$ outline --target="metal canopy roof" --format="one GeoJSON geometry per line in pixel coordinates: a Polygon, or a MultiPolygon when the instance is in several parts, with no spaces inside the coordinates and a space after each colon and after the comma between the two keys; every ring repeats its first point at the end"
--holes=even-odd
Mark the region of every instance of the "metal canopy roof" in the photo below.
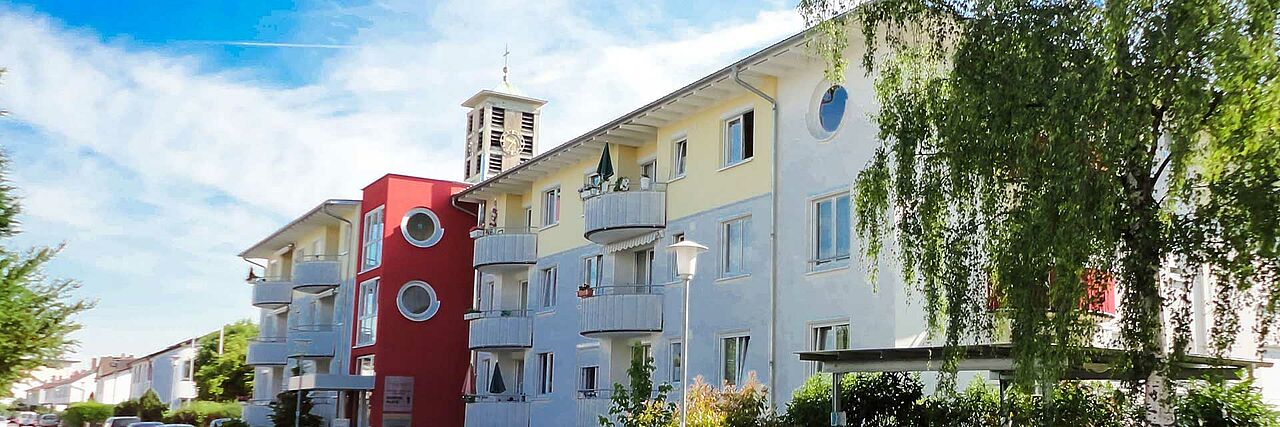
{"type": "Polygon", "coordinates": [[[346,215],[359,208],[360,200],[332,199],[325,201],[249,248],[237,255],[243,258],[268,258],[276,251],[302,237],[309,227],[327,224],[340,222],[328,214],[341,215],[346,215]]]}
{"type": "MultiPolygon", "coordinates": [[[[822,361],[821,371],[828,373],[909,371],[938,371],[942,367],[945,350],[942,346],[887,348],[796,352],[801,361],[822,361]]],[[[1205,355],[1186,355],[1172,362],[1172,379],[1189,379],[1207,376],[1230,379],[1239,379],[1239,371],[1272,366],[1271,362],[1255,359],[1221,358],[1205,355]]],[[[1012,356],[1013,345],[1008,343],[960,345],[959,348],[965,355],[958,365],[958,371],[992,371],[1003,376],[1011,375],[1015,367],[1012,356]]],[[[1091,347],[1085,350],[1085,360],[1076,361],[1063,379],[1072,380],[1121,380],[1129,378],[1128,371],[1115,371],[1114,362],[1124,355],[1123,350],[1113,348],[1091,347]]]]}

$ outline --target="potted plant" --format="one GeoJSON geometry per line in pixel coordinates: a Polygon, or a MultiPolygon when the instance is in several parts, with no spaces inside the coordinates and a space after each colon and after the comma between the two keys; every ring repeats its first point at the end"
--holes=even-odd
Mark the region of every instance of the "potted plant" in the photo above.
{"type": "Polygon", "coordinates": [[[577,294],[578,298],[587,298],[593,296],[593,289],[588,285],[584,283],[578,287],[577,294]]]}

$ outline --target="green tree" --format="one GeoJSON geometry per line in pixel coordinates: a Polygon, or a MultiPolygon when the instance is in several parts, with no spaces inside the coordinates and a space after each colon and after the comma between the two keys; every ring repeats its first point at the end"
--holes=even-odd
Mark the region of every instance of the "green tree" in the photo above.
{"type": "MultiPolygon", "coordinates": [[[[73,296],[80,284],[73,280],[49,278],[44,274],[44,266],[62,249],[60,245],[55,247],[40,247],[24,250],[16,250],[0,245],[0,396],[8,394],[12,384],[33,370],[50,365],[74,347],[76,343],[69,335],[82,327],[74,319],[76,315],[90,309],[95,303],[73,296]]],[[[7,178],[9,167],[7,157],[0,153],[0,242],[19,233],[17,217],[21,206],[7,178]]]]}
{"type": "Polygon", "coordinates": [[[248,320],[241,320],[222,327],[221,352],[218,332],[203,336],[198,341],[199,347],[195,362],[197,367],[194,377],[197,384],[199,399],[213,401],[228,401],[251,396],[253,383],[253,367],[245,364],[248,341],[258,335],[258,327],[248,320]]]}
{"type": "Polygon", "coordinates": [[[275,427],[295,427],[295,416],[300,407],[301,418],[297,420],[297,427],[319,427],[322,420],[319,416],[312,414],[313,403],[308,393],[303,393],[299,402],[297,391],[286,391],[277,395],[275,400],[269,404],[272,413],[268,415],[275,427]]]}
{"type": "Polygon", "coordinates": [[[99,403],[90,401],[71,404],[62,412],[60,416],[62,424],[71,427],[79,427],[86,423],[98,424],[104,421],[109,417],[113,415],[113,406],[108,404],[99,403]]]}
{"type": "Polygon", "coordinates": [[[1277,52],[1280,3],[1274,1],[1190,0],[1012,2],[987,0],[887,0],[868,2],[848,14],[848,0],[801,0],[800,11],[815,28],[811,42],[828,62],[828,77],[837,82],[844,76],[845,32],[860,27],[866,48],[861,62],[875,79],[880,146],[855,182],[854,209],[863,255],[874,265],[886,247],[893,247],[906,282],[924,297],[930,330],[943,334],[950,349],[944,371],[953,374],[961,355],[954,350],[964,337],[990,334],[994,323],[987,311],[988,295],[997,297],[1011,326],[1019,389],[1057,380],[1095,334],[1095,323],[1084,301],[1097,302],[1096,285],[1113,279],[1122,286],[1120,343],[1128,352],[1120,368],[1130,368],[1134,385],[1167,368],[1169,359],[1185,352],[1189,338],[1189,304],[1183,302],[1189,283],[1161,281],[1158,272],[1171,264],[1209,267],[1216,278],[1214,348],[1221,353],[1239,336],[1238,313],[1256,312],[1259,340],[1272,332],[1280,306],[1280,71],[1277,52]],[[1166,331],[1174,335],[1172,355],[1164,352],[1166,331]]]}
{"type": "Polygon", "coordinates": [[[169,409],[168,405],[161,401],[157,393],[153,389],[149,389],[138,398],[136,404],[136,413],[124,415],[135,415],[145,421],[163,421],[164,413],[169,409]]]}
{"type": "Polygon", "coordinates": [[[627,371],[629,379],[629,387],[616,382],[613,386],[609,416],[599,416],[598,421],[601,426],[642,427],[666,427],[676,421],[675,404],[668,402],[666,398],[672,389],[672,385],[664,383],[655,389],[652,379],[652,373],[655,369],[652,358],[645,357],[640,344],[634,344],[631,349],[632,354],[631,363],[627,371]]]}

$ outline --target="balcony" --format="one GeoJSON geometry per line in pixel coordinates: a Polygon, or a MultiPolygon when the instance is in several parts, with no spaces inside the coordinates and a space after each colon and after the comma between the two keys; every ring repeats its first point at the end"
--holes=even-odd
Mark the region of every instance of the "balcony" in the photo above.
{"type": "Polygon", "coordinates": [[[241,418],[252,427],[264,427],[272,425],[269,415],[273,412],[269,406],[272,400],[268,399],[255,399],[250,401],[248,405],[244,406],[241,418]]]}
{"type": "Polygon", "coordinates": [[[375,376],[370,376],[335,374],[307,374],[299,376],[293,376],[288,379],[287,390],[291,391],[299,390],[370,390],[374,388],[375,376]]]}
{"type": "Polygon", "coordinates": [[[530,348],[532,344],[532,319],[528,310],[493,310],[481,312],[473,312],[467,316],[470,321],[469,348],[473,350],[489,351],[518,350],[530,348]]]}
{"type": "Polygon", "coordinates": [[[285,279],[279,278],[256,278],[249,281],[253,288],[252,293],[252,305],[256,307],[268,309],[276,309],[287,305],[292,302],[292,298],[293,284],[285,279]]]}
{"type": "Polygon", "coordinates": [[[336,335],[333,325],[323,324],[325,325],[302,325],[290,327],[287,338],[287,357],[333,357],[335,353],[335,339],[336,335]]]}
{"type": "Polygon", "coordinates": [[[493,229],[478,230],[480,236],[475,239],[474,246],[473,267],[483,273],[499,273],[527,268],[537,262],[537,236],[525,228],[497,228],[493,229]]]}
{"type": "Polygon", "coordinates": [[[466,397],[465,422],[465,427],[506,427],[529,426],[529,405],[524,395],[475,395],[466,397]]]}
{"type": "Polygon", "coordinates": [[[599,416],[608,416],[611,405],[611,389],[596,389],[594,390],[579,390],[577,393],[577,413],[575,426],[580,427],[593,427],[599,425],[599,416]]]}
{"type": "Polygon", "coordinates": [[[294,290],[310,293],[318,293],[338,286],[342,283],[341,272],[341,261],[339,256],[333,255],[309,255],[295,263],[293,267],[292,281],[294,290]]]}
{"type": "Polygon", "coordinates": [[[581,335],[592,338],[602,336],[634,336],[663,331],[663,287],[643,284],[631,285],[597,286],[580,292],[582,311],[581,335]]]}
{"type": "Polygon", "coordinates": [[[277,365],[285,365],[287,361],[287,346],[285,338],[275,337],[260,337],[249,340],[246,352],[246,364],[252,366],[277,365]]]}
{"type": "Polygon", "coordinates": [[[661,185],[651,185],[649,189],[596,192],[584,189],[584,235],[586,239],[599,244],[612,244],[644,235],[653,231],[666,228],[666,195],[661,185]]]}

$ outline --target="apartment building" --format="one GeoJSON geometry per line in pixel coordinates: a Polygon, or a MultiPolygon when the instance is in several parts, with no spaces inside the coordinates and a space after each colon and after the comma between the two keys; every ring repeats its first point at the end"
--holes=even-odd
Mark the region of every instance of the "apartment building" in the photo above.
{"type": "Polygon", "coordinates": [[[95,384],[94,391],[91,396],[94,401],[107,404],[116,404],[129,399],[132,380],[130,364],[133,360],[133,356],[122,355],[118,356],[105,356],[95,360],[95,384]]]}
{"type": "Polygon", "coordinates": [[[172,409],[177,408],[197,398],[197,389],[194,379],[197,340],[195,338],[181,341],[147,355],[139,357],[127,362],[129,386],[128,399],[137,399],[150,390],[154,391],[161,401],[172,409]]]}
{"type": "Polygon", "coordinates": [[[254,367],[254,394],[242,417],[254,427],[270,425],[268,404],[285,390],[303,390],[313,401],[312,413],[321,417],[327,427],[336,419],[346,419],[339,391],[372,390],[372,377],[347,375],[350,341],[348,332],[355,265],[350,253],[359,214],[360,200],[332,199],[323,202],[239,254],[257,268],[251,268],[248,281],[252,289],[251,304],[259,309],[260,336],[248,343],[246,363],[254,367]]]}

